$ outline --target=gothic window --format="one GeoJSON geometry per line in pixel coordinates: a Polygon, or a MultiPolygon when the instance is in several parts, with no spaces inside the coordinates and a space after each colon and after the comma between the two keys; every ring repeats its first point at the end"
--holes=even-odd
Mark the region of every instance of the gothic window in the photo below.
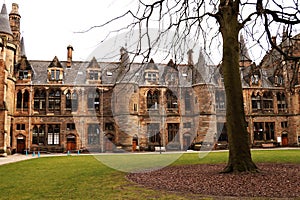
{"type": "Polygon", "coordinates": [[[273,96],[271,92],[265,92],[263,95],[263,109],[268,111],[272,111],[273,109],[273,96]]]}
{"type": "Polygon", "coordinates": [[[22,107],[22,92],[20,91],[18,91],[17,96],[17,105],[16,106],[19,111],[22,107]]]}
{"type": "Polygon", "coordinates": [[[77,111],[78,107],[78,96],[76,92],[75,92],[71,94],[71,93],[69,90],[66,95],[66,109],[70,111],[70,110],[75,111],[77,111]]]}
{"type": "Polygon", "coordinates": [[[185,109],[186,111],[190,111],[191,109],[191,96],[188,90],[186,90],[185,95],[185,109]]]}
{"type": "Polygon", "coordinates": [[[48,139],[48,145],[56,145],[60,144],[60,125],[48,125],[48,136],[47,141],[48,139]]]}
{"type": "Polygon", "coordinates": [[[39,89],[35,90],[34,95],[34,110],[38,111],[45,110],[46,108],[46,94],[45,90],[37,90],[39,89]]]}
{"type": "Polygon", "coordinates": [[[49,92],[49,96],[48,100],[49,104],[48,103],[48,108],[50,112],[59,111],[60,111],[61,101],[61,92],[58,88],[58,90],[52,90],[49,92]]]}
{"type": "Polygon", "coordinates": [[[286,111],[287,107],[288,107],[287,105],[286,98],[284,93],[278,93],[276,94],[277,100],[277,107],[279,112],[286,111]]]}
{"type": "Polygon", "coordinates": [[[264,132],[263,126],[265,125],[261,122],[254,122],[254,140],[262,140],[264,139],[263,130],[264,132]]]}
{"type": "Polygon", "coordinates": [[[100,129],[98,124],[90,124],[88,127],[88,144],[95,145],[99,144],[100,142],[100,129]]]}
{"type": "Polygon", "coordinates": [[[72,111],[77,111],[78,107],[78,94],[75,92],[73,92],[72,97],[72,111]]]}
{"type": "Polygon", "coordinates": [[[225,108],[225,92],[223,91],[216,91],[215,97],[216,99],[215,98],[216,104],[216,109],[220,110],[224,110],[225,108]]]}
{"type": "Polygon", "coordinates": [[[179,124],[175,123],[169,123],[167,127],[168,127],[168,142],[178,142],[179,140],[179,124]]]}
{"type": "Polygon", "coordinates": [[[262,110],[261,109],[261,99],[260,95],[254,95],[254,92],[251,97],[252,111],[262,110]]]}
{"type": "Polygon", "coordinates": [[[100,95],[98,90],[94,91],[89,91],[88,94],[88,109],[92,109],[99,110],[100,108],[100,95]]]}
{"type": "Polygon", "coordinates": [[[167,104],[167,108],[171,109],[178,108],[177,96],[170,90],[169,89],[166,93],[167,104]]]}
{"type": "Polygon", "coordinates": [[[45,127],[46,126],[42,125],[39,127],[35,125],[33,129],[32,142],[32,144],[40,145],[44,145],[45,143],[45,127]]]}
{"type": "Polygon", "coordinates": [[[275,131],[274,132],[275,123],[273,122],[266,122],[265,125],[265,135],[266,133],[265,138],[267,140],[273,140],[276,138],[274,137],[275,133],[274,135],[275,131]]]}
{"type": "Polygon", "coordinates": [[[29,102],[29,92],[26,90],[23,95],[23,108],[24,110],[28,110],[29,102]]]}
{"type": "Polygon", "coordinates": [[[161,138],[159,128],[159,124],[157,123],[149,123],[151,124],[147,124],[147,131],[149,142],[154,143],[158,143],[158,145],[161,141],[160,142],[161,138]]]}
{"type": "Polygon", "coordinates": [[[157,91],[157,90],[153,92],[154,91],[149,90],[151,91],[148,91],[147,96],[147,107],[148,111],[150,109],[158,109],[159,99],[159,91],[157,91]]]}
{"type": "Polygon", "coordinates": [[[71,94],[69,90],[66,95],[66,108],[67,110],[71,110],[72,108],[72,103],[71,94]]]}

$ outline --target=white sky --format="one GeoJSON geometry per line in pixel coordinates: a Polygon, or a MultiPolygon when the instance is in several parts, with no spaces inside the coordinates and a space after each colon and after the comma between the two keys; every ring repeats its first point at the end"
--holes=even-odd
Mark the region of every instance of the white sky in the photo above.
{"type": "MultiPolygon", "coordinates": [[[[113,24],[101,29],[95,29],[86,33],[74,33],[85,30],[93,26],[102,24],[115,17],[125,13],[128,9],[136,8],[137,4],[137,0],[89,0],[85,1],[71,0],[2,0],[1,3],[5,3],[9,14],[13,2],[19,4],[19,12],[21,16],[21,33],[24,38],[26,54],[29,60],[52,60],[56,55],[60,61],[65,61],[67,54],[66,46],[72,45],[74,49],[73,56],[73,60],[80,61],[90,59],[91,55],[98,46],[100,42],[104,39],[108,31],[114,29],[119,25],[122,27],[131,22],[125,19],[118,21],[118,24],[113,24]]],[[[111,45],[116,45],[115,49],[119,49],[127,43],[122,39],[118,39],[105,44],[106,48],[111,45]]],[[[198,57],[194,50],[194,62],[198,57]]],[[[103,48],[101,52],[109,51],[103,48]]],[[[253,55],[252,49],[249,56],[253,55]]],[[[261,54],[260,59],[262,58],[263,54],[261,54]]],[[[94,56],[99,59],[98,55],[94,56]]],[[[254,54],[257,52],[254,49],[254,54]]]]}
{"type": "MultiPolygon", "coordinates": [[[[21,33],[24,38],[26,54],[29,60],[52,60],[56,55],[60,61],[66,60],[67,52],[66,46],[72,45],[74,49],[73,56],[73,60],[85,60],[105,36],[104,29],[92,31],[83,34],[74,32],[85,30],[92,26],[101,24],[114,17],[126,11],[135,4],[135,0],[90,0],[86,1],[68,0],[53,0],[49,1],[43,0],[3,0],[2,3],[5,3],[7,7],[8,13],[10,13],[12,3],[17,3],[19,6],[19,12],[21,16],[21,33]]],[[[122,47],[124,44],[120,44],[122,47]]]]}

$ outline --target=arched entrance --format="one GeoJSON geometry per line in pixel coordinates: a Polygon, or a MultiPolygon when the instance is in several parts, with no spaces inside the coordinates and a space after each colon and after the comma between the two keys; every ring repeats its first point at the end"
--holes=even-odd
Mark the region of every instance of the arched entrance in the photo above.
{"type": "Polygon", "coordinates": [[[190,147],[192,140],[191,138],[191,134],[187,133],[186,132],[183,136],[183,150],[188,150],[190,147]]]}
{"type": "Polygon", "coordinates": [[[76,136],[74,134],[71,134],[67,135],[67,148],[68,152],[70,150],[76,150],[76,136]]]}
{"type": "Polygon", "coordinates": [[[283,132],[281,137],[282,139],[282,146],[284,147],[288,146],[288,133],[287,132],[283,132]]]}
{"type": "Polygon", "coordinates": [[[139,149],[137,149],[138,143],[138,136],[136,135],[134,135],[132,141],[132,151],[135,151],[139,149]]]}
{"type": "Polygon", "coordinates": [[[26,137],[23,135],[21,134],[17,136],[17,153],[24,153],[26,147],[25,140],[26,142],[26,137]]]}
{"type": "Polygon", "coordinates": [[[109,133],[105,135],[104,141],[105,143],[104,142],[105,146],[103,147],[105,147],[105,151],[108,152],[113,151],[114,143],[113,144],[114,139],[114,135],[109,133]]]}

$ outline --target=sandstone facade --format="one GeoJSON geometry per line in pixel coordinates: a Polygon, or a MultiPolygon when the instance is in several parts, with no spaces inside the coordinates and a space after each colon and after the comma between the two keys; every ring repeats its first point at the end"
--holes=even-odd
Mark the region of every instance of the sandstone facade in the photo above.
{"type": "MultiPolygon", "coordinates": [[[[157,64],[151,59],[147,64],[131,63],[125,47],[121,49],[120,62],[99,62],[94,58],[89,61],[72,61],[72,55],[73,47],[68,45],[66,61],[61,61],[55,56],[52,61],[45,61],[27,60],[24,49],[24,41],[20,37],[20,17],[17,4],[13,4],[13,9],[8,16],[4,3],[1,14],[0,43],[1,48],[0,67],[0,149],[23,153],[27,151],[58,152],[84,150],[100,152],[109,152],[122,149],[130,151],[147,150],[154,150],[155,146],[162,146],[169,150],[187,150],[193,143],[204,142],[210,145],[227,144],[226,119],[225,114],[226,106],[224,89],[222,83],[222,77],[217,66],[208,64],[201,53],[198,62],[194,64],[192,57],[192,51],[189,51],[187,64],[175,64],[172,60],[167,64],[157,64]]],[[[300,138],[299,73],[291,80],[292,66],[300,63],[284,62],[275,50],[270,51],[258,67],[251,61],[241,37],[242,53],[240,67],[242,79],[245,112],[250,136],[250,143],[254,146],[261,146],[267,144],[286,146],[298,146],[300,138]]]]}

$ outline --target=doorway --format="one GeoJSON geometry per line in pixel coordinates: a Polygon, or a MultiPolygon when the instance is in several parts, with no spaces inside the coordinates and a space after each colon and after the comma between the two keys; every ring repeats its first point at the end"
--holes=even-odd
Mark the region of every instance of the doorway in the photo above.
{"type": "Polygon", "coordinates": [[[132,141],[132,151],[135,151],[139,149],[137,149],[138,145],[138,136],[136,135],[134,135],[132,141]]]}
{"type": "Polygon", "coordinates": [[[67,149],[68,151],[72,150],[76,150],[76,136],[72,134],[71,134],[67,136],[67,149]]]}
{"type": "Polygon", "coordinates": [[[288,134],[287,133],[283,133],[282,136],[282,146],[284,147],[288,146],[288,134]]]}
{"type": "Polygon", "coordinates": [[[25,140],[26,142],[26,137],[22,135],[19,135],[17,138],[17,153],[24,153],[26,147],[25,140]]]}

